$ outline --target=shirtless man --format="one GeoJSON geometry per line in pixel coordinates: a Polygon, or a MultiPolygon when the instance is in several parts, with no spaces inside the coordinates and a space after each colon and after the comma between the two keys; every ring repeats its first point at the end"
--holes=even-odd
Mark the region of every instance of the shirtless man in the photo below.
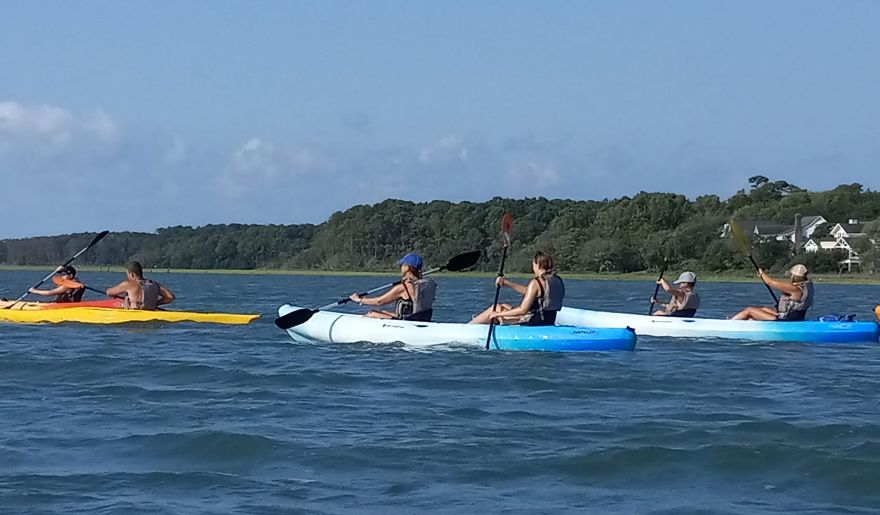
{"type": "Polygon", "coordinates": [[[126,296],[125,308],[132,309],[155,310],[158,306],[171,303],[175,298],[174,294],[168,289],[155,281],[144,278],[141,264],[135,260],[126,264],[127,279],[106,291],[107,296],[126,296]]]}

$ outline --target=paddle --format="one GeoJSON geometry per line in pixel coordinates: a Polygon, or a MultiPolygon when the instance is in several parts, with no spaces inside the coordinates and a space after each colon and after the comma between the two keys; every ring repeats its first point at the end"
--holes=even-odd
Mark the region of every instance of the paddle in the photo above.
{"type": "MultiPolygon", "coordinates": [[[[652,313],[654,304],[655,304],[656,296],[659,291],[660,285],[659,283],[655,285],[654,295],[653,294],[649,308],[648,313],[649,317],[652,313]]],[[[662,266],[657,280],[658,282],[662,279],[664,274],[668,267],[668,260],[664,258],[663,264],[662,266]]]]}
{"type": "MultiPolygon", "coordinates": [[[[71,279],[67,279],[56,276],[52,278],[52,279],[55,284],[59,286],[65,286],[69,288],[76,289],[81,288],[104,295],[106,295],[106,290],[102,290],[91,287],[77,281],[71,279]]],[[[125,297],[116,294],[115,298],[124,299],[125,297]]]]}
{"type": "MultiPolygon", "coordinates": [[[[502,218],[501,231],[503,242],[502,261],[501,259],[498,275],[498,277],[503,277],[505,263],[511,238],[513,218],[511,213],[505,213],[502,218]]],[[[486,351],[489,349],[494,329],[494,319],[490,318],[489,323],[489,329],[485,346],[486,351]]],[[[497,308],[501,287],[499,284],[496,288],[492,312],[493,314],[497,308]]]]}
{"type": "MultiPolygon", "coordinates": [[[[61,267],[65,267],[71,263],[81,255],[97,244],[102,239],[109,234],[109,231],[103,231],[96,235],[90,243],[65,262],[61,267]]],[[[26,291],[11,304],[2,309],[9,309],[20,302],[22,300],[30,293],[26,291]]],[[[32,287],[33,288],[37,288],[52,277],[57,272],[53,271],[32,287]]]]}
{"type": "MultiPolygon", "coordinates": [[[[282,329],[288,329],[304,323],[310,319],[315,313],[348,303],[352,300],[347,297],[330,304],[314,309],[304,308],[293,311],[275,319],[275,325],[282,329]]],[[[457,255],[449,260],[444,266],[439,267],[423,272],[422,276],[426,276],[433,273],[446,270],[447,271],[458,272],[474,266],[479,260],[481,252],[478,250],[457,255]]],[[[361,296],[366,296],[376,292],[384,290],[400,284],[400,280],[378,287],[359,294],[361,296]]]]}
{"type": "MultiPolygon", "coordinates": [[[[729,224],[731,235],[735,243],[742,253],[746,255],[753,265],[757,272],[760,268],[754,259],[751,253],[751,249],[749,239],[740,226],[735,220],[731,220],[729,224]]],[[[767,289],[774,301],[774,305],[778,304],[778,299],[770,286],[762,280],[763,283],[767,289]]]]}

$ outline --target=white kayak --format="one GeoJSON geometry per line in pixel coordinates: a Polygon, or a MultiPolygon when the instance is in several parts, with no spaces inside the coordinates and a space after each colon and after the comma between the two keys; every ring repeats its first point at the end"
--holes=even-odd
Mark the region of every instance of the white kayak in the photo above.
{"type": "Polygon", "coordinates": [[[699,318],[686,318],[642,315],[568,308],[563,308],[557,315],[557,324],[580,325],[595,327],[619,327],[623,325],[631,327],[641,336],[683,337],[696,338],[720,338],[756,341],[790,341],[820,343],[858,343],[877,342],[880,337],[880,327],[876,322],[824,321],[808,321],[792,322],[770,321],[747,321],[699,318]]]}
{"type": "MultiPolygon", "coordinates": [[[[359,315],[320,310],[305,322],[286,330],[296,342],[355,343],[359,342],[382,343],[401,343],[406,345],[423,347],[447,344],[485,347],[489,329],[488,325],[481,325],[372,319],[359,315]]],[[[635,350],[636,336],[634,331],[626,327],[604,328],[567,327],[557,326],[530,327],[524,326],[495,326],[489,348],[504,350],[555,351],[582,351],[635,350]]],[[[284,304],[278,311],[280,317],[302,308],[284,304]]]]}

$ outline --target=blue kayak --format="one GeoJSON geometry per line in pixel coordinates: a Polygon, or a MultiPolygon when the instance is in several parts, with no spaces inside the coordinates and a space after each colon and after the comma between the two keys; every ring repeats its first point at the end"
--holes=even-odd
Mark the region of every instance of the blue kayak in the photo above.
{"type": "Polygon", "coordinates": [[[557,314],[557,323],[595,327],[617,327],[624,326],[633,327],[640,336],[651,336],[696,338],[719,338],[755,341],[782,341],[816,343],[876,343],[880,337],[880,327],[877,322],[835,321],[801,321],[793,322],[771,321],[747,321],[700,318],[687,318],[656,316],[568,308],[564,308],[557,314]]]}

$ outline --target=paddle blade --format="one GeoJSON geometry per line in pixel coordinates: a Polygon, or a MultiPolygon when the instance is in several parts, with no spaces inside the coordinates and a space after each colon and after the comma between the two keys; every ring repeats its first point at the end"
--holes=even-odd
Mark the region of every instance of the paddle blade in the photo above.
{"type": "Polygon", "coordinates": [[[95,236],[87,248],[90,248],[97,244],[98,242],[109,234],[109,230],[105,230],[95,236]]]}
{"type": "Polygon", "coordinates": [[[285,330],[304,323],[310,319],[318,310],[304,308],[293,311],[275,319],[274,323],[278,327],[285,330]]]}
{"type": "Polygon", "coordinates": [[[501,228],[501,232],[504,242],[504,247],[509,247],[511,241],[512,235],[512,231],[513,217],[511,213],[505,212],[502,218],[501,228]]]}
{"type": "Polygon", "coordinates": [[[481,257],[481,251],[477,250],[464,253],[451,258],[444,268],[449,271],[458,272],[475,266],[481,257]]]}
{"type": "Polygon", "coordinates": [[[748,237],[740,226],[735,220],[731,220],[729,224],[732,239],[739,250],[745,255],[751,255],[751,246],[748,237]]]}

